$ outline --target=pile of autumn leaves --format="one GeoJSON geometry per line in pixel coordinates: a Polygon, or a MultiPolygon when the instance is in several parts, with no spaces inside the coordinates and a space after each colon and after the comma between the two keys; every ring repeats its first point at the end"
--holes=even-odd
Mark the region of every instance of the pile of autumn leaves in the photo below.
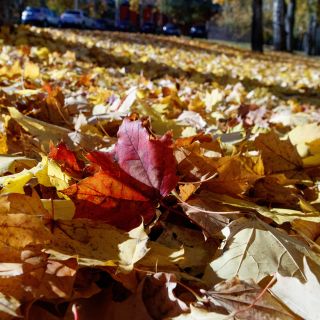
{"type": "MultiPolygon", "coordinates": [[[[273,319],[317,319],[319,314],[320,217],[319,208],[320,125],[310,122],[317,114],[315,107],[293,103],[291,107],[272,97],[264,100],[267,93],[264,87],[248,94],[240,84],[226,88],[197,83],[188,88],[188,79],[158,78],[153,81],[129,74],[119,66],[114,70],[93,66],[90,55],[78,60],[71,50],[64,53],[48,49],[53,43],[49,32],[63,36],[60,31],[35,30],[41,37],[18,37],[17,42],[31,41],[20,47],[2,47],[1,62],[11,58],[12,65],[3,65],[0,70],[0,104],[2,111],[0,126],[0,244],[0,318],[53,319],[273,319]],[[98,95],[91,105],[83,98],[88,93],[98,95]],[[270,100],[280,108],[276,111],[264,105],[270,100]],[[243,98],[256,95],[262,104],[243,98]],[[38,42],[42,47],[29,47],[38,42]],[[161,135],[169,127],[174,130],[161,135]]],[[[123,35],[125,44],[119,49],[110,34],[108,41],[96,44],[121,55],[132,55],[132,61],[143,60],[143,44],[131,44],[129,35],[123,35]]],[[[168,62],[189,65],[186,54],[172,44],[172,48],[149,47],[148,59],[155,53],[168,62]]],[[[66,31],[66,40],[88,43],[77,54],[86,52],[93,42],[91,33],[81,35],[73,31],[66,31]]],[[[209,61],[213,59],[206,53],[202,53],[209,61]]],[[[204,63],[200,58],[192,63],[204,63]]],[[[159,38],[150,38],[152,44],[159,38]]]]}
{"type": "MultiPolygon", "coordinates": [[[[223,144],[209,136],[202,134],[173,141],[170,132],[161,137],[155,136],[147,119],[140,119],[134,115],[124,119],[118,131],[116,144],[111,151],[72,152],[64,143],[51,147],[49,157],[70,179],[68,188],[60,191],[61,200],[71,198],[75,206],[74,219],[55,219],[54,210],[45,210],[39,196],[52,194],[52,189],[41,184],[45,171],[36,174],[38,182],[29,183],[24,187],[25,194],[9,193],[1,195],[1,299],[0,310],[9,317],[23,315],[29,319],[105,319],[161,319],[178,317],[178,319],[224,319],[229,317],[237,319],[297,319],[292,311],[307,319],[315,319],[316,306],[302,310],[296,305],[302,294],[312,301],[319,290],[316,274],[319,263],[317,244],[312,241],[318,235],[305,233],[318,230],[319,217],[309,202],[317,196],[312,183],[319,176],[314,167],[306,168],[296,149],[289,140],[281,140],[274,131],[260,135],[254,140],[244,140],[230,155],[223,148],[223,144]],[[269,209],[264,205],[278,204],[278,209],[269,209]],[[215,153],[216,157],[206,156],[208,152],[215,153]],[[287,286],[293,288],[288,296],[287,286]]],[[[5,176],[7,189],[11,176],[5,176]]]]}

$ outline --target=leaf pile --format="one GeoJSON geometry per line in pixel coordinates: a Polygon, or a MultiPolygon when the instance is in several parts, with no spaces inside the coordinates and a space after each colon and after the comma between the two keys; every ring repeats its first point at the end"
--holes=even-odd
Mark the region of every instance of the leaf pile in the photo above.
{"type": "Polygon", "coordinates": [[[320,76],[319,61],[275,53],[261,55],[211,43],[146,35],[44,29],[21,27],[11,30],[4,27],[1,32],[0,48],[0,319],[53,319],[319,319],[320,239],[320,121],[319,102],[320,76]]]}

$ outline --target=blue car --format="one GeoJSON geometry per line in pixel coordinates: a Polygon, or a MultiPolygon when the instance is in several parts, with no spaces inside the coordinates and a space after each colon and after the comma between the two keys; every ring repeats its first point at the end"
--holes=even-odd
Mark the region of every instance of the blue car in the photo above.
{"type": "Polygon", "coordinates": [[[58,27],[60,23],[60,20],[58,16],[51,10],[47,8],[43,7],[26,7],[26,9],[22,12],[21,21],[22,24],[27,24],[46,27],[51,26],[58,27]]]}

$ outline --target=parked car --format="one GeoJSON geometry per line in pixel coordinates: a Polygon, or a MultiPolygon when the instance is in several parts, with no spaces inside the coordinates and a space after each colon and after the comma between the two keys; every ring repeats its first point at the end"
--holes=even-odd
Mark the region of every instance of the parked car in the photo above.
{"type": "Polygon", "coordinates": [[[61,27],[60,18],[55,11],[49,10],[48,11],[48,25],[50,25],[50,26],[58,28],[61,27]]]}
{"type": "Polygon", "coordinates": [[[163,34],[165,35],[176,36],[180,36],[181,34],[181,29],[180,31],[179,27],[172,23],[166,23],[168,24],[164,25],[162,31],[163,29],[163,34]]]}
{"type": "Polygon", "coordinates": [[[72,27],[86,29],[94,29],[95,25],[95,21],[87,15],[84,11],[80,10],[67,10],[61,15],[60,19],[62,27],[72,27]]]}
{"type": "Polygon", "coordinates": [[[156,27],[154,23],[150,22],[146,22],[142,25],[141,30],[141,32],[146,33],[155,33],[156,31],[156,27]]]}
{"type": "Polygon", "coordinates": [[[202,25],[195,25],[190,28],[190,32],[189,33],[190,37],[195,38],[207,38],[207,33],[206,26],[202,25]]]}
{"type": "Polygon", "coordinates": [[[59,18],[54,12],[47,8],[43,7],[26,7],[26,9],[22,12],[21,21],[22,24],[28,24],[41,26],[48,27],[46,26],[51,26],[58,27],[60,22],[59,18]]]}

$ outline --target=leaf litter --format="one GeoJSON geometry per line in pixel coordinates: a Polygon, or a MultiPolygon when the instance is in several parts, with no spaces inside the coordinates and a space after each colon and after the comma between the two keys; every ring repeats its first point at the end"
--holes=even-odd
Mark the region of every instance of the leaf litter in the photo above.
{"type": "Polygon", "coordinates": [[[320,312],[317,296],[319,292],[320,234],[319,168],[320,164],[319,61],[271,52],[262,57],[248,52],[217,44],[185,39],[170,39],[159,36],[141,35],[138,40],[133,34],[45,29],[24,26],[13,30],[2,28],[0,47],[0,227],[0,317],[6,319],[150,319],[318,319],[320,312]]]}

